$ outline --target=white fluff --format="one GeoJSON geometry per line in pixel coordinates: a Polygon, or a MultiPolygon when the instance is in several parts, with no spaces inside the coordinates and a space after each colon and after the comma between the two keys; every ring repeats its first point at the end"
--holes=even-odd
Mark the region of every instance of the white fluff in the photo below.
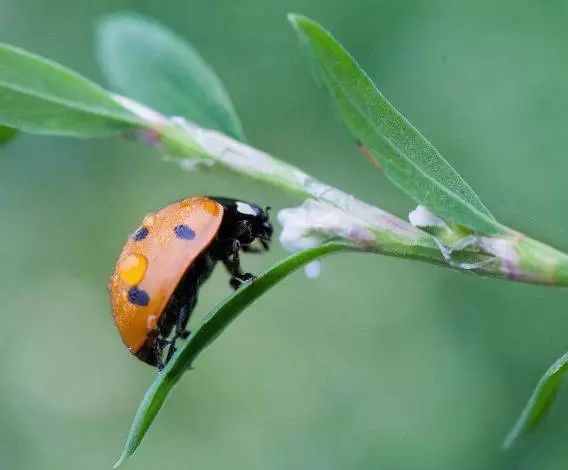
{"type": "Polygon", "coordinates": [[[416,227],[439,227],[443,228],[447,226],[445,222],[441,219],[432,213],[424,206],[418,205],[414,210],[409,213],[408,218],[410,223],[416,227]]]}
{"type": "MultiPolygon", "coordinates": [[[[374,240],[374,235],[368,228],[367,224],[330,204],[324,202],[308,199],[300,207],[283,209],[278,213],[277,218],[283,228],[280,235],[280,242],[285,249],[293,252],[317,246],[324,241],[334,238],[367,241],[374,240]]],[[[321,262],[309,264],[306,268],[307,277],[317,277],[321,270],[321,262]]]]}

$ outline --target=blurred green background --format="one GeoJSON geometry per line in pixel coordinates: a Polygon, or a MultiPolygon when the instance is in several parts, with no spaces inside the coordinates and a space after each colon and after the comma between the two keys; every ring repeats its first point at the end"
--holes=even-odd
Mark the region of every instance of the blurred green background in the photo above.
{"type": "MultiPolygon", "coordinates": [[[[484,279],[396,259],[359,255],[342,255],[326,260],[321,278],[310,282],[299,272],[251,307],[199,361],[196,369],[182,380],[127,469],[369,469],[565,469],[568,464],[568,394],[565,390],[542,429],[507,456],[498,451],[502,439],[516,418],[539,376],[568,346],[565,291],[484,279]]],[[[101,15],[129,9],[155,18],[191,40],[220,74],[233,98],[251,142],[325,180],[403,217],[413,205],[360,157],[304,61],[284,13],[302,12],[323,23],[347,46],[394,104],[406,114],[459,170],[502,221],[559,248],[568,250],[566,127],[568,119],[568,3],[564,1],[483,1],[311,0],[281,1],[241,0],[141,1],[1,0],[0,39],[54,59],[102,83],[94,57],[94,26],[101,15]]],[[[245,198],[278,209],[300,203],[292,197],[245,178],[209,173],[184,173],[174,164],[162,162],[155,152],[122,140],[88,141],[22,136],[0,151],[0,352],[0,469],[108,469],[117,458],[139,401],[155,372],[130,356],[121,343],[111,318],[105,285],[123,241],[145,213],[189,194],[210,193],[245,198]]],[[[227,276],[221,268],[202,290],[199,315],[228,294],[227,276]]],[[[285,255],[276,242],[269,255],[244,257],[245,268],[258,272],[285,255]]]]}

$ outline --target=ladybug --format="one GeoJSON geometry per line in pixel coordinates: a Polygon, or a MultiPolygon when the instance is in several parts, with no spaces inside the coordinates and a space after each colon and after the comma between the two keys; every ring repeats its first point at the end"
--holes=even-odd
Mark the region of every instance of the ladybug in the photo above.
{"type": "Polygon", "coordinates": [[[263,249],[268,251],[273,229],[268,213],[269,208],[263,209],[257,205],[238,200],[218,197],[191,197],[174,203],[146,216],[142,223],[130,237],[124,246],[109,281],[109,291],[114,320],[124,343],[137,358],[159,369],[164,368],[163,353],[167,346],[166,363],[175,351],[175,343],[178,338],[186,339],[190,334],[186,327],[197,300],[199,286],[210,276],[217,261],[222,261],[231,276],[230,284],[234,288],[255,278],[253,274],[241,272],[239,252],[261,252],[260,248],[252,244],[258,240],[263,249]]]}

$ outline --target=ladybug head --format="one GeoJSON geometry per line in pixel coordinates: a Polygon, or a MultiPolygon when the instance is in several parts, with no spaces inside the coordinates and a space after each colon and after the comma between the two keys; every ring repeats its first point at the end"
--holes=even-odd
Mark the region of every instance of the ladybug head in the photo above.
{"type": "Polygon", "coordinates": [[[273,231],[273,227],[270,221],[269,213],[270,207],[263,209],[256,204],[247,202],[241,200],[212,196],[208,196],[223,206],[224,211],[223,223],[221,229],[221,233],[222,237],[229,237],[237,239],[246,247],[258,239],[264,248],[268,251],[273,231]]]}
{"type": "Polygon", "coordinates": [[[271,208],[267,206],[264,210],[256,204],[241,202],[236,203],[243,213],[244,212],[251,229],[251,234],[254,239],[258,239],[264,248],[264,249],[268,250],[273,232],[273,226],[270,220],[269,212],[271,208]]]}

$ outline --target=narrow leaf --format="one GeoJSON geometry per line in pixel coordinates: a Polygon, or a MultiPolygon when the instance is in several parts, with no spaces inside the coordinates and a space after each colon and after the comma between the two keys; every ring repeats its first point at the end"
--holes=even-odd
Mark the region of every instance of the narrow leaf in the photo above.
{"type": "Polygon", "coordinates": [[[554,401],[568,369],[568,354],[567,352],[551,365],[540,380],[535,389],[518,420],[504,441],[503,448],[506,450],[510,449],[520,437],[534,430],[542,421],[549,411],[554,401]]]}
{"type": "Polygon", "coordinates": [[[315,259],[335,252],[355,250],[354,246],[339,242],[330,242],[320,246],[302,251],[292,255],[272,267],[252,282],[238,289],[222,303],[213,309],[197,327],[186,342],[182,345],[162,371],[158,375],[146,393],[137,411],[122,454],[114,468],[116,468],[134,453],[173,387],[187,370],[191,368],[197,356],[219,336],[222,332],[245,308],[280,281],[297,269],[315,259]]]}
{"type": "Polygon", "coordinates": [[[223,85],[215,73],[191,45],[171,31],[155,22],[133,14],[118,14],[107,17],[99,24],[97,32],[97,45],[99,62],[111,85],[118,91],[150,106],[165,114],[182,116],[194,121],[204,127],[216,129],[244,141],[242,128],[232,103],[223,85]]]}
{"type": "Polygon", "coordinates": [[[3,145],[7,143],[13,139],[16,135],[18,131],[15,129],[11,127],[3,126],[0,125],[0,145],[3,145]]]}
{"type": "Polygon", "coordinates": [[[389,179],[417,202],[425,206],[438,216],[476,231],[488,234],[503,233],[506,229],[497,222],[472,189],[421,133],[397,111],[379,91],[374,84],[353,58],[332,35],[315,22],[303,16],[289,14],[289,19],[296,30],[325,87],[329,93],[343,120],[357,141],[361,142],[379,161],[389,179]]]}
{"type": "Polygon", "coordinates": [[[95,137],[115,134],[140,124],[135,117],[115,103],[106,91],[83,77],[53,62],[6,44],[0,44],[0,124],[37,134],[54,134],[81,137],[95,137]]]}

